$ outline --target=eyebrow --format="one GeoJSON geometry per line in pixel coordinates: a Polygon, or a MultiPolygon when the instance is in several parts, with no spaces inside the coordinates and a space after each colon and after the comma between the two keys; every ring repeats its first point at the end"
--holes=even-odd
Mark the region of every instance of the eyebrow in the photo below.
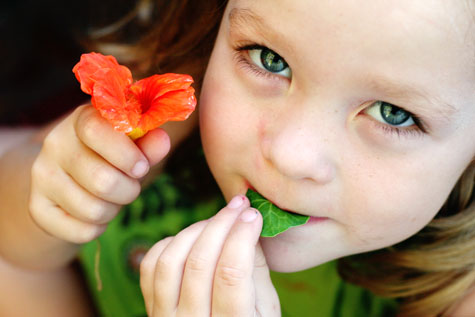
{"type": "MultiPolygon", "coordinates": [[[[409,104],[424,118],[428,118],[434,120],[441,120],[448,121],[458,110],[456,107],[444,101],[441,97],[432,95],[411,85],[393,81],[385,77],[379,76],[372,76],[368,86],[372,89],[384,92],[386,96],[398,100],[400,104],[395,106],[405,109],[405,104],[409,104]]],[[[241,33],[243,29],[251,30],[257,33],[265,39],[274,38],[280,39],[279,44],[283,45],[288,52],[294,52],[293,48],[283,39],[283,35],[276,32],[267,24],[263,18],[247,8],[232,8],[228,15],[230,33],[241,33]]]]}
{"type": "Polygon", "coordinates": [[[273,27],[266,23],[265,19],[255,13],[249,9],[243,8],[232,8],[228,15],[229,29],[230,34],[247,34],[247,31],[256,33],[268,43],[279,43],[279,47],[287,52],[287,54],[293,54],[293,49],[282,34],[276,31],[273,27]]]}
{"type": "Polygon", "coordinates": [[[233,8],[229,13],[228,18],[231,28],[250,27],[255,29],[259,29],[265,27],[265,23],[262,17],[257,15],[249,9],[239,8],[233,8]]]}
{"type": "Polygon", "coordinates": [[[434,120],[443,119],[447,122],[459,109],[451,104],[446,102],[439,96],[431,94],[415,86],[393,81],[381,76],[373,77],[369,83],[369,87],[378,91],[382,91],[385,95],[397,100],[402,104],[395,105],[405,109],[405,104],[411,105],[411,109],[414,109],[425,118],[429,118],[434,120]]]}

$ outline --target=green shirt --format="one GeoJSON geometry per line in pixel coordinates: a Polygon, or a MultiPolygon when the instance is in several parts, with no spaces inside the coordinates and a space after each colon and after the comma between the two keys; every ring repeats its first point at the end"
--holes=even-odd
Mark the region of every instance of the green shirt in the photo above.
{"type": "MultiPolygon", "coordinates": [[[[139,285],[139,264],[146,251],[157,241],[167,236],[174,235],[188,225],[211,216],[224,206],[224,200],[218,195],[192,204],[186,197],[186,193],[174,181],[172,177],[163,173],[153,184],[144,190],[137,200],[122,209],[118,216],[110,223],[107,230],[98,240],[84,245],[80,254],[80,261],[100,316],[127,317],[147,316],[139,285]],[[102,289],[98,291],[98,284],[102,284],[102,289]],[[99,261],[94,260],[99,253],[99,261]],[[95,266],[97,262],[99,265],[97,271],[95,266]],[[100,246],[100,253],[96,252],[100,246]],[[95,275],[99,273],[100,279],[95,275]]],[[[272,279],[280,298],[283,316],[296,316],[300,317],[311,316],[362,316],[366,317],[377,316],[394,316],[395,302],[385,299],[377,298],[368,291],[347,283],[340,279],[337,273],[335,261],[311,269],[291,274],[271,272],[272,279]]]]}

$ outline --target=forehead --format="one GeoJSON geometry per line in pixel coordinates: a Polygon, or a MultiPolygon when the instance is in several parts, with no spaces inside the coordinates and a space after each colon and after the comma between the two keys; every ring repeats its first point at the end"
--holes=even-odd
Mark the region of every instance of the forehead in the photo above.
{"type": "MultiPolygon", "coordinates": [[[[261,0],[257,1],[241,0],[230,0],[228,9],[228,13],[232,16],[234,21],[247,23],[255,21],[262,22],[264,26],[286,32],[296,40],[312,38],[309,43],[318,44],[318,36],[349,34],[373,38],[384,35],[378,39],[383,41],[386,37],[402,39],[406,43],[439,44],[443,41],[465,49],[472,49],[471,56],[475,55],[473,51],[475,42],[475,10],[470,6],[471,0],[464,1],[426,0],[413,1],[409,0],[369,0],[365,1],[343,0],[336,1],[328,0],[315,1],[311,0],[261,0]]],[[[362,39],[355,37],[355,42],[362,39]]]]}
{"type": "Polygon", "coordinates": [[[328,0],[301,0],[297,1],[289,0],[230,0],[227,12],[235,17],[234,21],[247,23],[257,20],[267,27],[288,35],[287,41],[296,41],[303,40],[312,45],[319,45],[319,38],[333,36],[338,38],[342,35],[351,35],[355,43],[361,43],[361,39],[376,39],[380,41],[393,40],[402,40],[399,46],[405,46],[409,43],[417,43],[421,46],[427,45],[431,48],[441,49],[441,43],[447,43],[446,48],[451,47],[455,49],[472,50],[466,54],[474,57],[475,35],[475,10],[469,7],[472,0],[462,1],[428,0],[369,0],[365,1],[343,0],[336,1],[328,0]]]}
{"type": "Polygon", "coordinates": [[[298,21],[311,27],[315,23],[322,22],[336,25],[343,19],[366,16],[368,20],[359,20],[351,19],[346,21],[348,25],[356,26],[367,22],[380,24],[395,19],[403,24],[398,25],[402,31],[408,27],[412,29],[414,23],[422,25],[427,23],[430,28],[435,27],[445,31],[454,32],[463,37],[467,36],[468,26],[474,22],[475,16],[475,3],[471,0],[450,1],[440,0],[420,0],[416,1],[406,0],[369,0],[365,1],[343,0],[336,1],[330,0],[301,0],[297,1],[289,0],[229,0],[228,5],[228,10],[235,8],[248,9],[253,12],[259,12],[263,18],[284,17],[288,19],[297,18],[291,22],[293,23],[298,21]]]}

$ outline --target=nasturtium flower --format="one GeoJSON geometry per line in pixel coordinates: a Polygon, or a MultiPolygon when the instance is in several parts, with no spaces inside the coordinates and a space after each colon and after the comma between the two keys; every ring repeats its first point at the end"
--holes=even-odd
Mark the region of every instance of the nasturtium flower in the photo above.
{"type": "Polygon", "coordinates": [[[181,121],[187,119],[196,107],[196,100],[192,86],[193,80],[191,76],[187,75],[170,73],[152,76],[134,82],[130,71],[127,67],[120,65],[114,57],[92,52],[81,56],[80,61],[74,66],[73,71],[81,86],[82,91],[90,95],[92,104],[104,118],[111,122],[116,130],[126,133],[134,140],[143,136],[149,131],[154,129],[168,121],[181,121]]]}

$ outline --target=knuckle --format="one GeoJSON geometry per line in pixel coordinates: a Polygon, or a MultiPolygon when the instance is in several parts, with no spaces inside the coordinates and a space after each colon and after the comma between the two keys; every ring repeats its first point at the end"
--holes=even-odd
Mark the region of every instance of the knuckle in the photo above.
{"type": "Polygon", "coordinates": [[[38,157],[33,163],[31,167],[30,173],[32,181],[32,186],[36,186],[40,184],[46,184],[51,181],[54,177],[56,177],[59,171],[57,166],[53,161],[53,163],[48,161],[43,157],[38,157]]]}
{"type": "Polygon", "coordinates": [[[55,233],[55,231],[51,223],[51,219],[49,218],[45,212],[49,211],[44,209],[46,208],[37,203],[35,198],[31,198],[29,202],[29,213],[35,225],[49,235],[53,236],[54,237],[58,237],[55,233]]]}
{"type": "Polygon", "coordinates": [[[242,284],[246,277],[247,273],[243,268],[233,265],[218,265],[215,278],[216,278],[218,283],[228,286],[233,287],[242,284]]]}
{"type": "Polygon", "coordinates": [[[38,225],[38,219],[40,215],[40,208],[39,208],[35,198],[34,197],[30,197],[28,204],[29,209],[28,210],[34,222],[38,225]]]}
{"type": "Polygon", "coordinates": [[[129,204],[136,200],[140,194],[141,190],[141,186],[139,181],[137,180],[132,180],[130,185],[129,185],[125,195],[122,197],[124,205],[125,204],[129,204]]]}
{"type": "Polygon", "coordinates": [[[155,263],[152,262],[154,261],[150,261],[148,257],[147,258],[147,254],[142,260],[140,263],[140,277],[142,282],[142,278],[149,275],[155,268],[155,263]]]}
{"type": "Polygon", "coordinates": [[[77,107],[76,108],[74,111],[75,115],[80,116],[85,114],[83,113],[86,113],[92,110],[93,108],[92,104],[90,103],[85,103],[87,104],[83,104],[77,107]]]}
{"type": "Polygon", "coordinates": [[[98,237],[102,232],[103,231],[101,226],[97,225],[91,225],[76,232],[71,238],[71,242],[77,243],[80,244],[86,243],[91,241],[98,237]]]}
{"type": "Polygon", "coordinates": [[[90,140],[96,137],[100,131],[101,124],[102,122],[95,116],[91,115],[91,112],[82,112],[79,117],[77,122],[76,129],[78,136],[81,140],[90,140]]]}
{"type": "MultiPolygon", "coordinates": [[[[156,272],[158,276],[167,276],[177,264],[174,258],[166,254],[161,254],[157,260],[155,267],[155,272],[156,272]]],[[[150,265],[155,265],[151,263],[150,265]]]]}
{"type": "Polygon", "coordinates": [[[94,168],[91,174],[94,180],[93,185],[93,191],[95,195],[103,196],[111,194],[118,183],[118,179],[115,173],[111,172],[110,168],[100,165],[94,168]]]}
{"type": "Polygon", "coordinates": [[[41,178],[42,172],[42,165],[39,159],[37,158],[33,163],[31,167],[31,176],[33,180],[41,178]]]}
{"type": "Polygon", "coordinates": [[[107,203],[103,201],[98,201],[94,202],[89,206],[87,216],[86,214],[86,219],[91,222],[97,224],[101,224],[105,222],[109,221],[109,217],[108,217],[110,213],[108,209],[110,209],[107,203]]]}
{"type": "Polygon", "coordinates": [[[32,219],[38,226],[43,227],[43,225],[41,225],[43,218],[47,219],[49,219],[44,217],[45,213],[48,210],[45,210],[46,207],[41,202],[44,198],[41,193],[34,189],[32,189],[29,195],[28,200],[28,212],[32,219]]]}
{"type": "Polygon", "coordinates": [[[42,148],[43,151],[47,150],[54,149],[57,147],[57,141],[54,133],[49,133],[44,139],[43,141],[42,148]]]}
{"type": "Polygon", "coordinates": [[[200,256],[195,254],[191,254],[189,258],[187,259],[186,264],[186,268],[191,271],[195,273],[200,273],[209,270],[210,266],[210,262],[204,258],[200,256]]]}

